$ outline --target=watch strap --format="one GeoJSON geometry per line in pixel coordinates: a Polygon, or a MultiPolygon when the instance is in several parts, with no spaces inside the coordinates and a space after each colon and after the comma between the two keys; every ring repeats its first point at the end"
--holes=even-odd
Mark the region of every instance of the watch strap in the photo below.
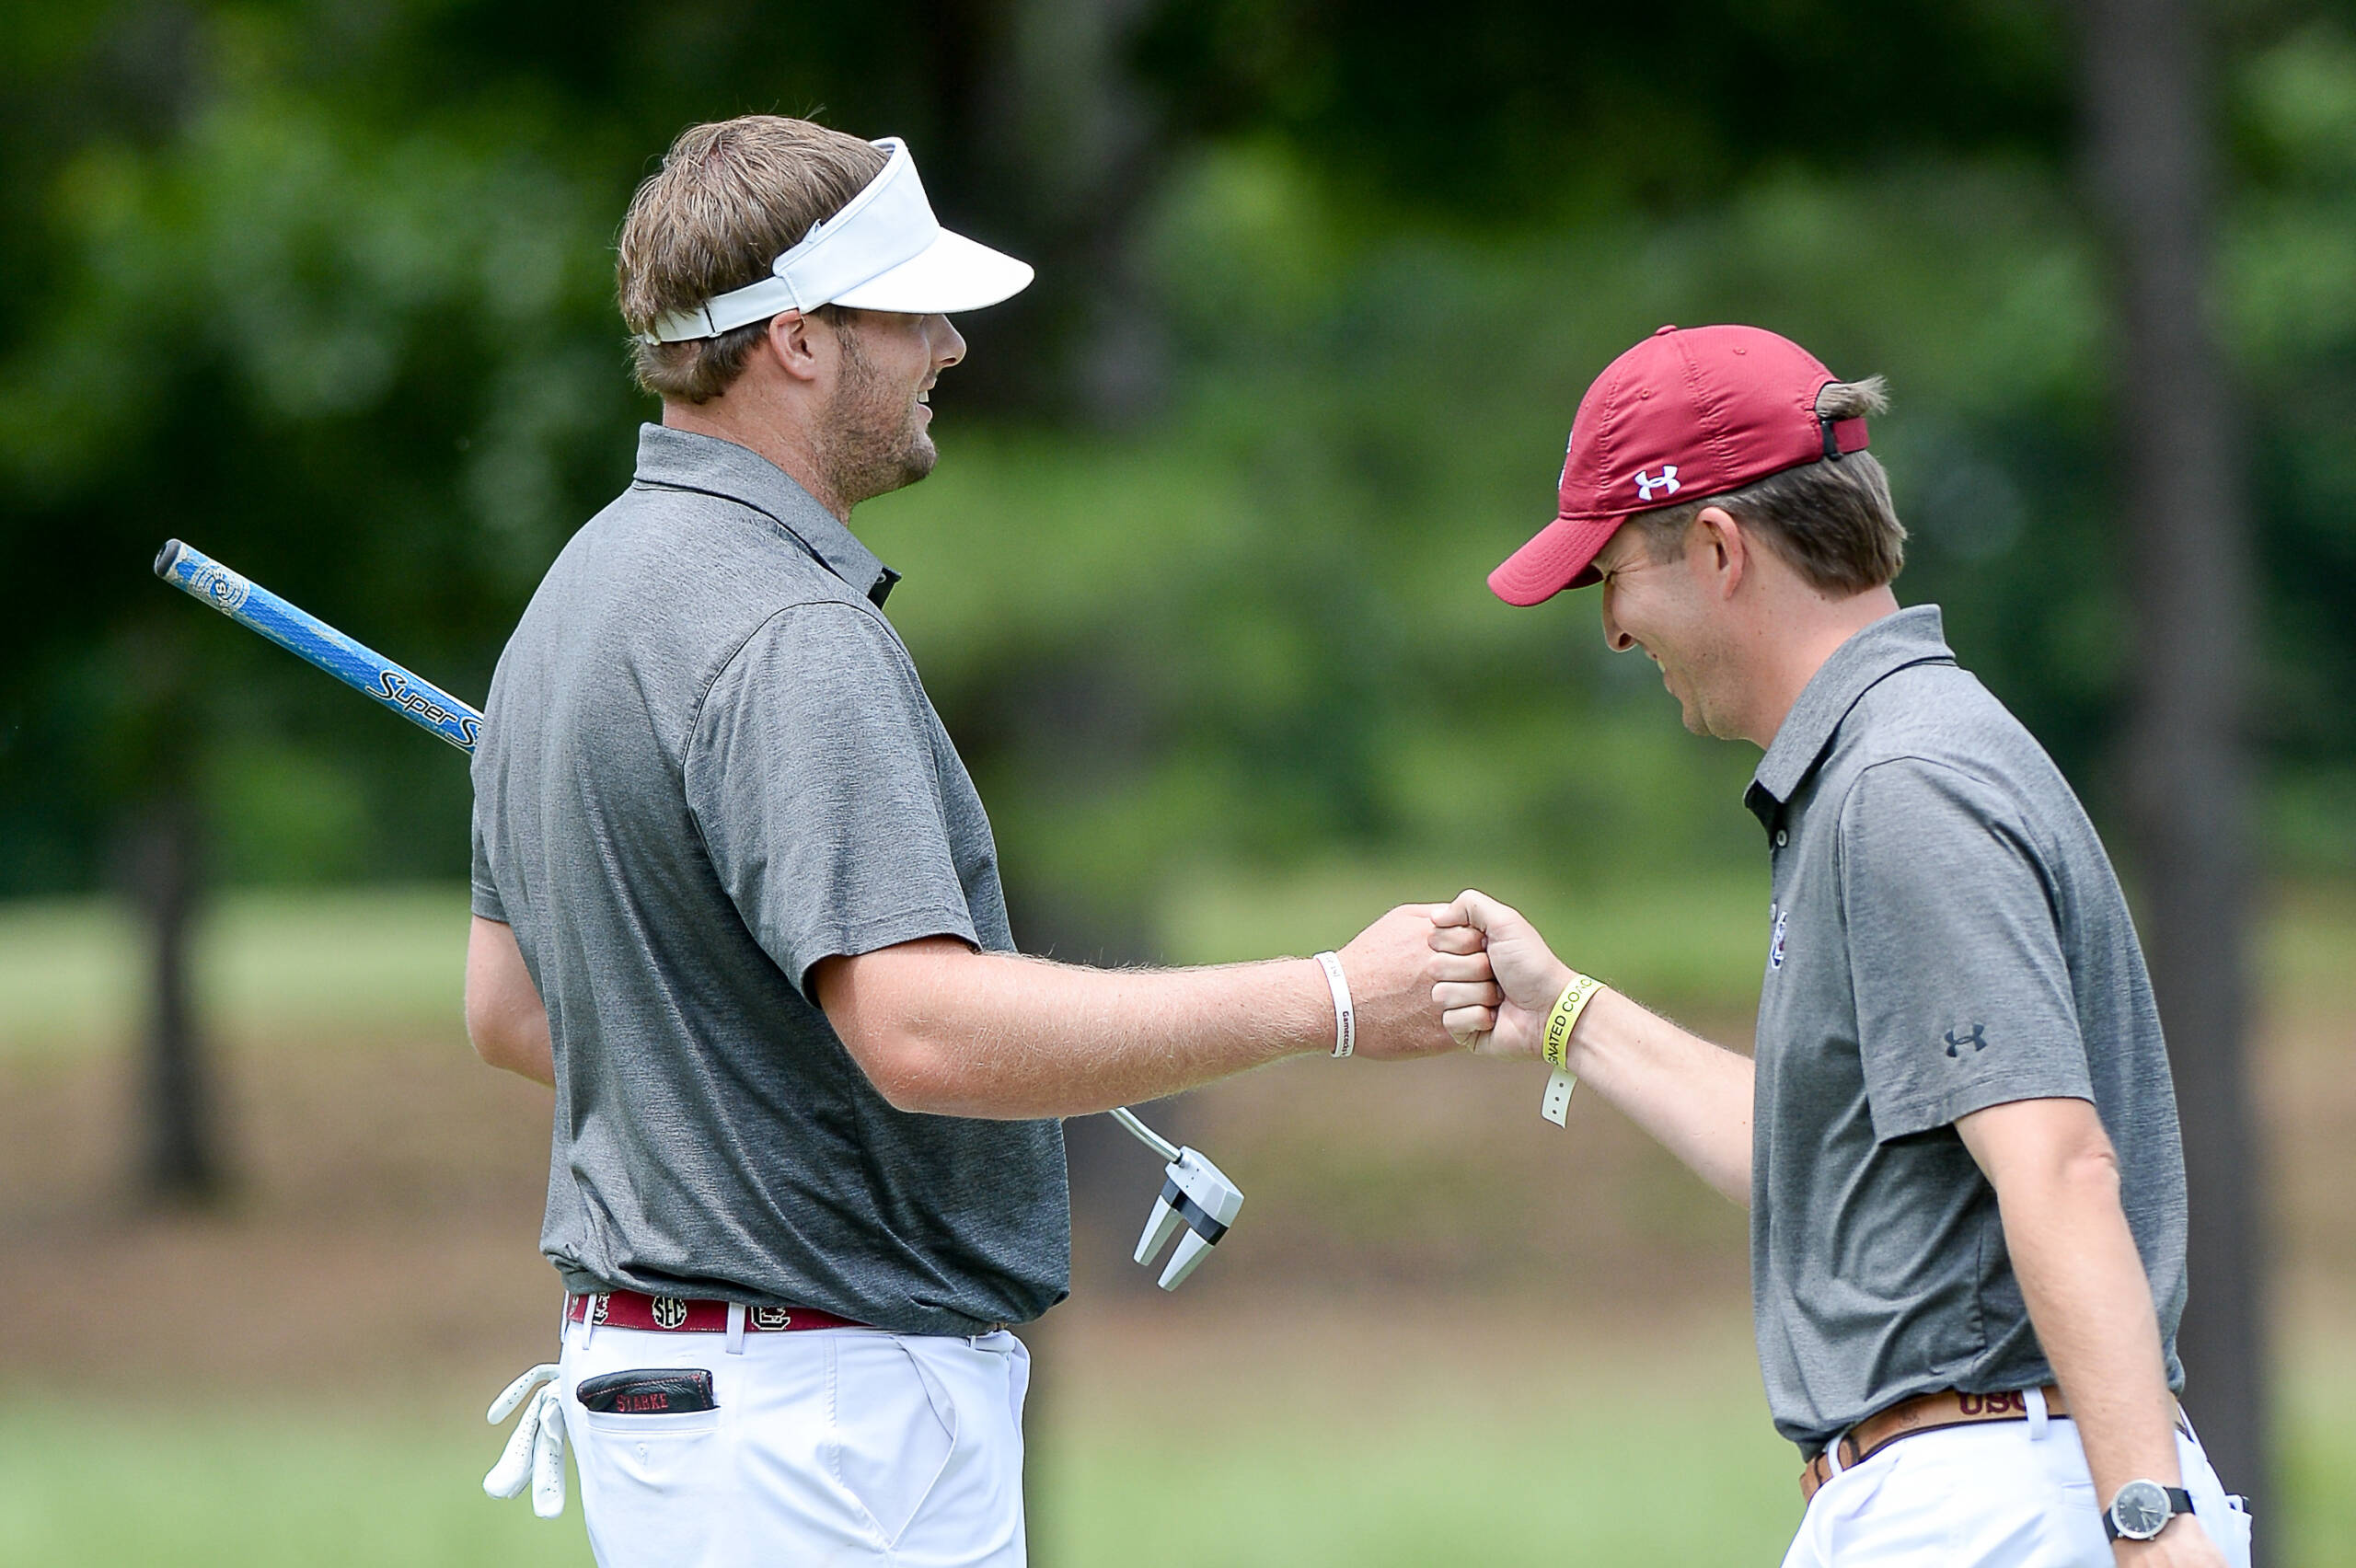
{"type": "MultiPolygon", "coordinates": [[[[2176,1516],[2194,1514],[2195,1510],[2192,1498],[2188,1489],[2180,1487],[2162,1487],[2168,1504],[2168,1516],[2162,1523],[2162,1530],[2176,1516]]],[[[2103,1510],[2102,1518],[2107,1539],[2114,1543],[2122,1538],[2113,1512],[2118,1500],[2114,1497],[2112,1505],[2103,1510]]]]}

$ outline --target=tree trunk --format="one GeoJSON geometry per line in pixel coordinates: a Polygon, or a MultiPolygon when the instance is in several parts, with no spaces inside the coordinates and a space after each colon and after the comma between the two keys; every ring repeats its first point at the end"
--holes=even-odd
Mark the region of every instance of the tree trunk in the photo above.
{"type": "Polygon", "coordinates": [[[173,1205],[202,1204],[219,1195],[220,1168],[214,1141],[209,1087],[191,995],[190,937],[199,880],[197,834],[193,807],[184,797],[174,797],[156,804],[137,833],[131,871],[148,940],[149,1009],[144,1055],[142,1190],[150,1202],[173,1205]]]}
{"type": "Polygon", "coordinates": [[[936,7],[929,36],[930,90],[940,113],[942,144],[927,156],[940,166],[940,185],[1010,227],[1013,248],[1038,267],[1038,282],[998,310],[960,324],[976,347],[959,375],[962,394],[995,404],[1052,409],[1108,428],[1135,423],[1157,409],[1166,394],[1170,363],[1165,332],[1133,253],[1138,230],[1176,150],[1128,63],[1138,29],[1151,19],[1155,0],[951,0],[936,7]]]}
{"type": "Polygon", "coordinates": [[[2142,883],[2145,944],[2169,1041],[2182,1121],[2190,1199],[2189,1301],[2179,1338],[2190,1409],[2226,1487],[2269,1501],[2260,1168],[2244,1055],[2251,1001],[2247,981],[2249,767],[2243,729],[2250,627],[2250,548],[2234,412],[2214,328],[2212,287],[2212,129],[2206,15],[2188,0],[2082,0],[2089,181],[2108,225],[2120,349],[2119,405],[2124,479],[2119,547],[2131,577],[2136,662],[2127,746],[2129,817],[2142,883]]]}

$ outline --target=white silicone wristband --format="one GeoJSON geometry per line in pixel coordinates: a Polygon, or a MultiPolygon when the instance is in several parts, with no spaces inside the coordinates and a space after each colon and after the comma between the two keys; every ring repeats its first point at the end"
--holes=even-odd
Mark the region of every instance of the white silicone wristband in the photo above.
{"type": "Polygon", "coordinates": [[[1332,951],[1322,951],[1313,956],[1325,973],[1334,1007],[1336,1020],[1335,1043],[1332,1055],[1337,1058],[1352,1056],[1355,1046],[1355,1020],[1353,1005],[1345,976],[1337,955],[1332,951]]]}

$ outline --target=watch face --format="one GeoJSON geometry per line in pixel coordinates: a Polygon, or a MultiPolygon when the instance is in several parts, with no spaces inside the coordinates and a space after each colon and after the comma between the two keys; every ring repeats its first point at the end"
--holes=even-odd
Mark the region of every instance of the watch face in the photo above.
{"type": "Polygon", "coordinates": [[[2147,1539],[2158,1534],[2171,1517],[2169,1500],[2165,1490],[2154,1482],[2136,1481],[2123,1486],[2111,1505],[2112,1520],[2121,1537],[2132,1539],[2147,1539]]]}

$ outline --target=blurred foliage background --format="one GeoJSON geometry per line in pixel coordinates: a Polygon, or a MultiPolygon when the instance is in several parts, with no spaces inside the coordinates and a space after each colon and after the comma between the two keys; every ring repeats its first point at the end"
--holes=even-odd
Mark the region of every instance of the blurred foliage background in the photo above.
{"type": "MultiPolygon", "coordinates": [[[[943,386],[940,474],[860,519],[912,583],[894,606],[989,796],[1022,895],[1057,933],[1119,928],[1145,948],[1169,879],[1200,864],[1274,865],[1369,850],[1508,851],[1571,877],[1739,855],[1741,756],[1677,736],[1643,670],[1603,656],[1583,603],[1516,616],[1486,598],[1481,574],[1546,516],[1568,414],[1600,364],[1659,321],[1758,320],[1808,343],[1842,375],[1888,374],[1898,403],[1876,432],[1915,539],[1903,595],[1945,604],[1957,643],[2103,809],[2127,643],[2106,416],[2112,357],[2091,228],[2074,180],[2065,18],[2031,0],[1894,5],[1860,29],[1842,7],[1474,6],[1435,48],[1415,11],[1375,5],[943,5],[152,4],[56,7],[11,2],[0,18],[0,519],[23,590],[0,629],[0,893],[51,894],[101,885],[129,822],[160,791],[199,801],[216,877],[235,884],[454,876],[462,865],[466,778],[433,749],[259,642],[191,614],[142,573],[161,538],[179,535],[463,693],[479,693],[523,599],[561,539],[625,480],[638,418],[610,297],[610,237],[631,186],[687,121],[775,109],[910,137],[949,219],[1042,263],[1034,293],[966,322],[973,355],[943,386]]],[[[2356,865],[2356,17],[2330,5],[2250,4],[2223,19],[2229,156],[2219,316],[2239,371],[2265,575],[2259,725],[2269,855],[2301,870],[2356,865]]]]}
{"type": "MultiPolygon", "coordinates": [[[[1739,1041],[1761,940],[1757,828],[1735,804],[1753,756],[1682,734],[1646,661],[1609,657],[1586,599],[1509,612],[1484,574],[1551,515],[1565,432],[1589,378],[1660,322],[1756,321],[1895,392],[1874,433],[1913,538],[1900,598],[1945,605],[1951,641],[2063,764],[2137,883],[2128,773],[2142,532],[2118,455],[2125,345],[2088,153],[2083,1],[1461,2],[1441,13],[1389,0],[0,0],[0,527],[18,584],[0,642],[0,1316],[23,1326],[1,1378],[0,1481],[0,1562],[150,1558],[179,1519],[232,1551],[247,1498],[366,1485],[318,1456],[373,1453],[382,1527],[320,1508],[287,1560],[459,1561],[514,1546],[443,1490],[468,1432],[420,1425],[415,1407],[537,1353],[548,1280],[531,1251],[546,1102],[465,1065],[454,1016],[468,781],[447,750],[152,581],[148,559],[176,535],[471,698],[548,560],[627,479],[641,419],[612,300],[612,236],[629,192],[687,123],[766,110],[909,139],[944,221],[1039,264],[1034,290],[961,321],[972,352],[936,392],[939,472],[854,520],[907,581],[891,605],[993,812],[1022,944],[1072,958],[1215,960],[1329,942],[1380,905],[1482,882],[1523,902],[1612,977],[1739,1041]],[[220,1446],[182,1465],[58,1395],[199,1370],[280,1398],[354,1379],[377,1404],[349,1423],[202,1421],[220,1446]],[[93,1455],[133,1452],[167,1474],[120,1513],[87,1490],[93,1455]],[[386,1297],[356,1316],[337,1292],[422,1276],[481,1319],[386,1297]],[[143,1081],[151,1109],[144,1201],[120,1147],[143,1081]],[[135,1308],[164,1279],[202,1309],[183,1326],[135,1308]],[[278,1338],[252,1293],[322,1308],[278,1338]],[[167,1190],[214,1194],[193,1219],[151,1206],[167,1190]],[[46,1311],[57,1288],[86,1306],[72,1334],[46,1311]]],[[[1075,1561],[1553,1561],[1557,1529],[1465,1520],[1605,1513],[1670,1473],[1565,1410],[1669,1387],[1657,1447],[1706,1456],[1726,1505],[1584,1538],[1602,1561],[1765,1555],[1788,1532],[1781,1455],[1745,1405],[1742,1333],[1692,1304],[1740,1305],[1741,1228],[1608,1117],[1541,1146],[1520,1085],[1435,1091],[1412,1075],[1334,1091],[1280,1075],[1198,1095],[1172,1113],[1262,1197],[1197,1309],[1123,1297],[1087,1243],[1062,1353],[1090,1401],[1045,1400],[1044,1513],[1075,1561]],[[1501,1472],[1434,1514],[1414,1448],[1361,1476],[1303,1476],[1292,1451],[1368,1425],[1464,1447],[1509,1431],[1587,1489],[1549,1498],[1501,1472]],[[1493,1297],[1523,1344],[1567,1301],[1627,1323],[1552,1384],[1448,1329],[1493,1297]],[[1268,1328],[1345,1309],[1249,1293],[1254,1276],[1300,1296],[1365,1289],[1417,1332],[1373,1382],[1345,1343],[1268,1328]],[[1140,1543],[1133,1524],[1172,1473],[1244,1500],[1140,1543]]],[[[2356,1562],[2342,1521],[2356,1262],[2346,1216],[2356,754],[2356,6],[2347,0],[2215,0],[2200,6],[2215,133],[2213,298],[2258,570],[2249,714],[2259,872],[2274,884],[2256,1015],[2261,1109],[2279,1148],[2267,1201],[2285,1276],[2316,1279],[2280,1424],[2297,1562],[2356,1562]]],[[[1075,1124],[1082,1231],[1132,1227],[1126,1147],[1075,1124]]]]}

